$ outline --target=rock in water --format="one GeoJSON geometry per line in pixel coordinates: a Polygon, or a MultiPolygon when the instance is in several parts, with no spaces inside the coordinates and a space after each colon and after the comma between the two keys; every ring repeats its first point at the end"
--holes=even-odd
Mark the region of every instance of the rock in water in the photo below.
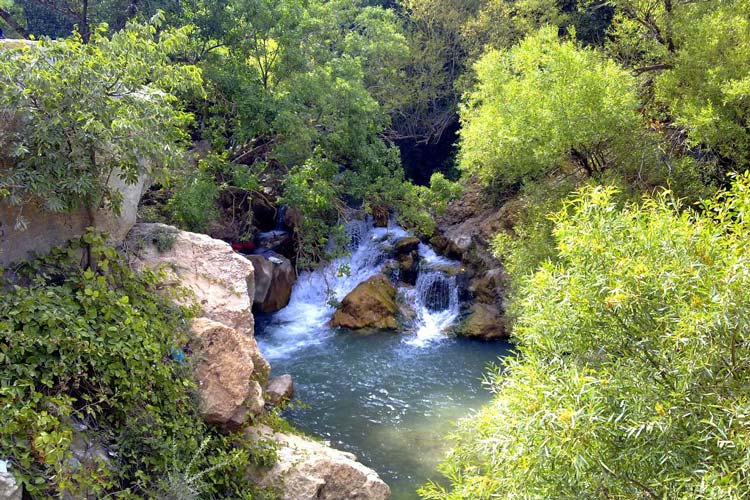
{"type": "Polygon", "coordinates": [[[286,306],[289,302],[295,279],[295,270],[288,258],[275,254],[268,256],[260,255],[251,255],[247,256],[255,268],[255,282],[254,307],[259,311],[265,313],[275,312],[286,306]]]}
{"type": "Polygon", "coordinates": [[[250,345],[245,337],[232,328],[207,318],[199,318],[192,322],[191,329],[197,341],[194,348],[196,364],[194,370],[200,401],[199,410],[204,421],[230,428],[237,428],[246,421],[249,413],[260,414],[264,404],[259,383],[251,379],[254,369],[250,345]]]}
{"type": "Polygon", "coordinates": [[[341,305],[334,315],[329,325],[355,329],[370,327],[384,329],[396,329],[398,325],[396,318],[399,310],[395,300],[396,294],[396,289],[385,275],[379,274],[361,283],[343,299],[341,305]]]}
{"type": "Polygon", "coordinates": [[[458,333],[463,336],[485,340],[507,339],[508,337],[505,326],[504,316],[498,307],[489,304],[475,303],[472,307],[471,312],[458,329],[458,333]]]}
{"type": "Polygon", "coordinates": [[[254,269],[252,263],[232,250],[229,244],[205,235],[183,231],[167,225],[139,223],[135,225],[127,237],[126,245],[136,268],[164,269],[173,276],[175,283],[181,285],[192,291],[193,298],[206,317],[251,336],[253,332],[252,298],[254,294],[254,269]]]}
{"type": "Polygon", "coordinates": [[[268,403],[274,406],[277,406],[288,400],[292,397],[294,390],[293,381],[291,375],[285,374],[271,379],[266,388],[266,399],[268,403]]]}
{"type": "Polygon", "coordinates": [[[405,255],[418,250],[419,245],[420,241],[417,237],[411,236],[407,236],[396,241],[394,245],[394,252],[396,256],[405,255]]]}
{"type": "Polygon", "coordinates": [[[283,500],[388,500],[390,496],[390,488],[374,471],[359,463],[354,455],[336,450],[300,436],[278,433],[274,433],[269,427],[248,428],[248,436],[253,440],[270,440],[278,444],[276,463],[267,468],[253,467],[248,471],[249,477],[262,487],[271,487],[279,491],[283,500]]]}

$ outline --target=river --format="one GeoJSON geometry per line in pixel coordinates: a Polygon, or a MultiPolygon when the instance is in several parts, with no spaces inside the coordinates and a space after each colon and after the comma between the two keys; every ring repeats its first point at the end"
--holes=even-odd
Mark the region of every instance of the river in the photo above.
{"type": "Polygon", "coordinates": [[[335,311],[326,301],[333,296],[339,301],[358,284],[381,270],[395,241],[408,234],[400,227],[378,228],[362,223],[348,226],[352,242],[350,255],[312,273],[303,273],[295,285],[289,305],[276,314],[257,317],[256,338],[275,375],[289,373],[294,377],[296,405],[284,413],[290,422],[303,431],[324,440],[337,448],[354,453],[362,463],[376,470],[391,487],[394,500],[417,499],[416,489],[427,481],[441,479],[435,468],[450,447],[444,436],[451,431],[452,423],[489,401],[491,395],[482,382],[488,366],[510,350],[507,343],[488,343],[449,337],[445,333],[458,319],[459,308],[456,281],[442,269],[458,264],[435,255],[428,247],[420,244],[421,268],[416,286],[399,288],[401,300],[410,304],[417,314],[400,332],[380,331],[358,332],[335,330],[326,325],[335,311]]]}

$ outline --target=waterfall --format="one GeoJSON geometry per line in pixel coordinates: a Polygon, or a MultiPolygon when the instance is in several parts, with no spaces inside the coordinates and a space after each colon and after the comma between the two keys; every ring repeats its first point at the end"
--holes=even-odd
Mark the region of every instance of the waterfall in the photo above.
{"type": "Polygon", "coordinates": [[[459,314],[459,299],[456,278],[442,271],[431,269],[427,263],[420,271],[414,291],[414,304],[417,315],[415,323],[416,335],[407,341],[413,345],[423,346],[430,342],[443,338],[446,330],[454,324],[459,314]]]}
{"type": "MultiPolygon", "coordinates": [[[[395,242],[410,234],[399,226],[391,223],[388,228],[377,228],[369,221],[353,221],[344,228],[349,241],[347,248],[348,254],[315,271],[302,273],[295,284],[288,306],[274,315],[265,329],[273,331],[273,342],[264,342],[264,351],[273,358],[286,356],[308,346],[323,342],[335,332],[326,325],[336,311],[331,304],[342,299],[360,283],[381,272],[389,259],[395,242]]],[[[446,329],[453,325],[458,316],[458,293],[455,279],[437,268],[458,264],[438,256],[427,245],[420,245],[419,252],[422,263],[416,286],[412,287],[403,286],[399,287],[399,294],[417,315],[409,325],[405,325],[404,341],[412,345],[421,346],[444,337],[446,329]]]]}

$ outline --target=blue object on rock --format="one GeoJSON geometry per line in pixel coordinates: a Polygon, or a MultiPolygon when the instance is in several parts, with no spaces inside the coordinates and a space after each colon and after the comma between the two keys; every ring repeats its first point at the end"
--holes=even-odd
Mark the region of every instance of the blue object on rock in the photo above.
{"type": "Polygon", "coordinates": [[[185,354],[183,350],[179,348],[173,346],[170,350],[170,358],[174,361],[180,363],[184,362],[185,358],[185,354]]]}

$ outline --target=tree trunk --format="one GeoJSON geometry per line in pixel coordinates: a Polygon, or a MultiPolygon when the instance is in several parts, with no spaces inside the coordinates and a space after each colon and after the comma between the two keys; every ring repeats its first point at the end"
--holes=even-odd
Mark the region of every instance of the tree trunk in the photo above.
{"type": "Polygon", "coordinates": [[[29,35],[25,28],[19,24],[7,10],[0,8],[0,16],[14,31],[25,39],[29,39],[29,35]]]}

